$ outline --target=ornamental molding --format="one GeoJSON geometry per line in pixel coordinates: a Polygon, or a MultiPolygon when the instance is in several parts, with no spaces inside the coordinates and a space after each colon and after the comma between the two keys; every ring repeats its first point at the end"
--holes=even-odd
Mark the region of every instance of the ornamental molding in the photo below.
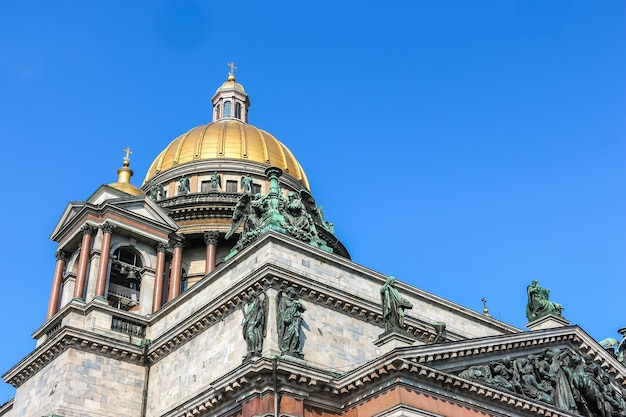
{"type": "Polygon", "coordinates": [[[5,374],[3,379],[16,388],[20,386],[65,351],[71,348],[86,352],[91,352],[144,366],[142,347],[127,343],[72,327],[65,326],[59,329],[57,333],[5,374]]]}

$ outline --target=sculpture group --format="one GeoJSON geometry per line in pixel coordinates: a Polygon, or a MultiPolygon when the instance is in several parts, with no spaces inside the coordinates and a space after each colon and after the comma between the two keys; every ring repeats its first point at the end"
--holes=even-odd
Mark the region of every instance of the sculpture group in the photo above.
{"type": "MultiPolygon", "coordinates": [[[[305,188],[297,192],[289,192],[286,197],[282,193],[278,179],[282,174],[282,169],[271,167],[265,171],[270,183],[269,192],[265,195],[258,193],[253,195],[249,192],[244,192],[239,199],[232,216],[232,223],[224,238],[228,239],[242,228],[239,240],[226,259],[229,259],[257,238],[270,230],[285,234],[329,252],[333,251],[322,238],[318,232],[318,225],[332,233],[332,224],[324,220],[321,209],[316,204],[311,194],[305,188]]],[[[242,186],[247,187],[244,176],[242,180],[242,186]]]]}
{"type": "Polygon", "coordinates": [[[500,389],[506,390],[526,398],[551,404],[560,410],[589,417],[599,416],[606,417],[626,416],[626,403],[623,390],[610,376],[607,371],[587,357],[567,349],[549,348],[540,353],[523,356],[513,360],[508,357],[486,364],[473,366],[461,372],[458,376],[500,389]]]}

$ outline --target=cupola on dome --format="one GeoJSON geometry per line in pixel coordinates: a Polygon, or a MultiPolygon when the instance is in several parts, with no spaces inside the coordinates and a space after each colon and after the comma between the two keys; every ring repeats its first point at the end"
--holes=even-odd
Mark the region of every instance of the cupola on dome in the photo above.
{"type": "Polygon", "coordinates": [[[233,71],[235,67],[233,64],[227,80],[216,91],[212,98],[213,110],[213,122],[208,124],[195,127],[174,139],[157,157],[152,163],[144,180],[145,185],[154,177],[166,171],[185,164],[207,160],[217,160],[221,159],[240,160],[281,168],[284,172],[300,182],[305,189],[310,190],[308,179],[303,169],[290,150],[271,134],[247,123],[250,101],[244,87],[236,81],[233,71]]]}

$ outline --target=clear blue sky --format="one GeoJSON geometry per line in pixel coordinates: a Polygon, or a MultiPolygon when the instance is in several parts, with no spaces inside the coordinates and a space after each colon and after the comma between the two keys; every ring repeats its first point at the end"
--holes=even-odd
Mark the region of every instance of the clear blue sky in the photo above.
{"type": "MultiPolygon", "coordinates": [[[[140,186],[152,160],[176,136],[211,119],[210,97],[227,76],[229,60],[237,63],[237,78],[251,96],[250,123],[274,134],[292,150],[307,172],[313,193],[355,261],[480,312],[484,296],[493,317],[524,329],[527,285],[534,279],[551,290],[552,299],[565,305],[564,316],[598,340],[615,336],[626,323],[623,311],[626,281],[626,1],[601,1],[289,1],[50,1],[4,0],[0,4],[0,134],[6,151],[0,174],[6,179],[0,214],[1,315],[4,338],[0,346],[0,372],[4,373],[36,346],[30,335],[44,322],[54,267],[56,245],[48,238],[69,200],[84,200],[102,184],[114,182],[127,146],[132,149],[133,184],[140,186]]],[[[0,404],[14,395],[12,387],[0,383],[0,404]]]]}

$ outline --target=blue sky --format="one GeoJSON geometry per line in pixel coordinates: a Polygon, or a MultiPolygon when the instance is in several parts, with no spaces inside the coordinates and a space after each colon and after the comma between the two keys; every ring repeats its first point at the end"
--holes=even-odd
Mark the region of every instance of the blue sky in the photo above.
{"type": "MultiPolygon", "coordinates": [[[[0,264],[4,265],[0,303],[5,340],[0,347],[0,370],[3,374],[36,346],[30,335],[44,322],[53,272],[55,245],[48,237],[69,201],[84,200],[102,184],[114,182],[127,146],[132,149],[133,184],[140,186],[152,160],[175,136],[211,120],[211,96],[228,74],[227,62],[235,61],[237,77],[251,97],[250,123],[273,134],[291,149],[309,176],[312,192],[356,262],[480,312],[486,297],[491,316],[524,329],[527,285],[534,279],[551,290],[552,299],[564,305],[564,316],[597,340],[619,336],[616,329],[626,326],[623,310],[626,270],[626,11],[625,1],[350,1],[284,2],[150,1],[55,1],[5,0],[0,3],[0,134],[6,150],[0,173],[6,180],[0,215],[0,264]]],[[[0,383],[0,404],[12,397],[13,387],[0,383]]]]}

